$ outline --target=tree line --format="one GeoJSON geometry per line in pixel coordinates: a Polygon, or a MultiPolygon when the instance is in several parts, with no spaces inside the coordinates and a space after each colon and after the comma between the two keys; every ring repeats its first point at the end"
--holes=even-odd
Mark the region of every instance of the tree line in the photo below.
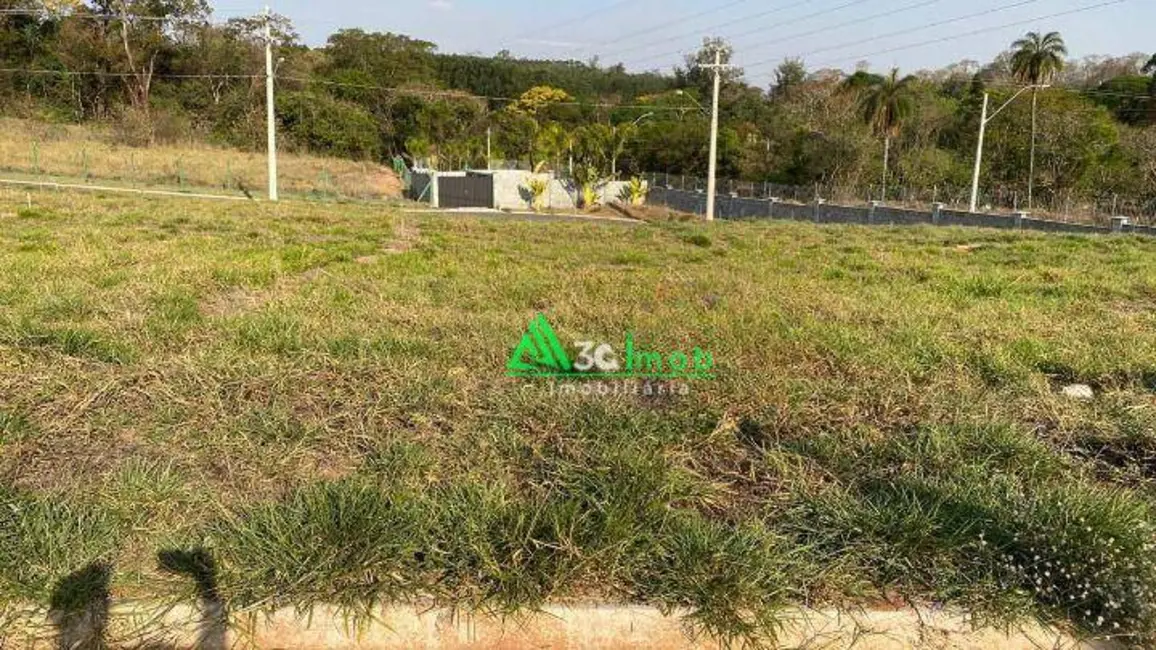
{"type": "MultiPolygon", "coordinates": [[[[48,120],[107,124],[128,145],[194,138],[259,151],[264,143],[264,33],[268,25],[277,56],[277,125],[288,148],[362,160],[385,161],[398,157],[444,168],[485,167],[497,161],[570,175],[583,184],[647,171],[692,176],[706,173],[709,120],[702,107],[709,103],[712,72],[703,67],[719,50],[729,63],[735,51],[722,39],[709,39],[672,72],[629,73],[621,64],[520,59],[504,51],[492,57],[440,53],[434,43],[403,35],[350,29],[337,30],[321,48],[304,45],[288,18],[276,15],[214,21],[206,0],[0,0],[0,109],[4,114],[48,120]]],[[[947,192],[969,185],[984,93],[998,107],[1028,85],[1033,91],[1008,105],[989,126],[982,181],[991,202],[1022,204],[1120,199],[1151,208],[1156,195],[1156,56],[1091,57],[1070,62],[1061,34],[1035,32],[1009,44],[1009,50],[989,62],[964,61],[938,70],[876,73],[869,70],[808,69],[804,60],[784,60],[767,89],[750,83],[740,68],[730,68],[722,79],[720,172],[730,178],[892,198],[902,191],[947,192]]]]}

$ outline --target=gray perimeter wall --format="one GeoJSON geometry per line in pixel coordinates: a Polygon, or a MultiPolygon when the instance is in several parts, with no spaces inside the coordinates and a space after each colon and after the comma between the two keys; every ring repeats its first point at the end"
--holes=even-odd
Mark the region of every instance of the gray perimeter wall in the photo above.
{"type": "MultiPolygon", "coordinates": [[[[716,216],[720,219],[782,219],[837,224],[886,225],[906,225],[929,224],[935,225],[1034,230],[1059,233],[1100,234],[1119,232],[1156,236],[1156,227],[1119,223],[1112,227],[1060,222],[1034,218],[1023,215],[1001,215],[951,210],[942,208],[923,211],[897,208],[881,205],[852,207],[818,202],[806,205],[772,200],[737,198],[729,196],[719,196],[716,202],[716,216]]],[[[678,190],[662,187],[651,187],[647,203],[693,214],[706,214],[706,195],[701,192],[678,190]]]]}

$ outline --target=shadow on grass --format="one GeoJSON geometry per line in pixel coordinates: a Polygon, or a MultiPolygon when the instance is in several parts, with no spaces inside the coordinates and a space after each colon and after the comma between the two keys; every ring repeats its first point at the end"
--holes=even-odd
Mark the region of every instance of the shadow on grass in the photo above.
{"type": "MultiPolygon", "coordinates": [[[[67,576],[57,583],[51,595],[49,621],[56,631],[56,649],[61,650],[104,650],[113,646],[107,639],[110,615],[112,565],[98,561],[67,576]]],[[[197,639],[193,646],[199,650],[225,650],[227,646],[227,610],[219,595],[217,586],[216,565],[210,553],[203,549],[187,550],[168,550],[158,553],[158,564],[160,569],[169,573],[190,578],[195,585],[201,614],[197,627],[197,639]]],[[[131,647],[141,650],[173,650],[176,646],[162,642],[148,641],[131,647]]]]}
{"type": "Polygon", "coordinates": [[[109,617],[111,566],[101,561],[90,565],[61,579],[56,585],[51,595],[49,619],[58,632],[57,647],[61,650],[99,650],[106,647],[105,638],[109,617]]]}
{"type": "Polygon", "coordinates": [[[158,553],[158,565],[161,570],[174,574],[191,578],[195,584],[201,612],[201,619],[198,625],[198,637],[196,647],[201,650],[222,650],[226,648],[228,623],[227,610],[218,592],[216,564],[210,552],[204,549],[191,550],[166,550],[158,553]]]}

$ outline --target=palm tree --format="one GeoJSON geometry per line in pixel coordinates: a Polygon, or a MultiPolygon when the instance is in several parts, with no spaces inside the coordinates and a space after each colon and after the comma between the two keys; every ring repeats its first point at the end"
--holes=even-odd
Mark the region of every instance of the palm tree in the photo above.
{"type": "Polygon", "coordinates": [[[1014,51],[1011,61],[1012,72],[1022,82],[1037,86],[1032,89],[1032,127],[1028,190],[1028,209],[1032,209],[1037,130],[1038,86],[1051,80],[1064,67],[1064,58],[1068,52],[1062,36],[1057,32],[1052,32],[1042,35],[1037,32],[1028,32],[1025,36],[1011,44],[1014,51]]]}
{"type": "Polygon", "coordinates": [[[883,137],[885,144],[883,166],[883,183],[882,198],[886,201],[891,142],[898,134],[904,120],[911,115],[913,107],[911,87],[915,80],[913,76],[899,78],[899,69],[894,67],[888,77],[883,77],[869,86],[861,102],[861,109],[863,118],[876,134],[883,137]]]}

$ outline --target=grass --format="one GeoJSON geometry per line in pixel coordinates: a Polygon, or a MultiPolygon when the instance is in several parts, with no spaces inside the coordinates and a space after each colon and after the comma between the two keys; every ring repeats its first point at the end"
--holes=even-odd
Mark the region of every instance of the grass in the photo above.
{"type": "MultiPolygon", "coordinates": [[[[12,118],[0,118],[0,169],[10,179],[75,182],[128,187],[217,192],[240,196],[246,192],[258,197],[265,195],[267,162],[263,153],[241,151],[195,143],[135,147],[117,143],[112,134],[97,127],[46,123],[12,118]]],[[[400,183],[393,171],[380,165],[282,151],[278,158],[278,178],[282,192],[309,197],[368,199],[392,198],[400,195],[400,183]]],[[[40,215],[29,209],[22,217],[33,219],[40,215]]]]}
{"type": "Polygon", "coordinates": [[[968,607],[983,621],[1004,622],[1034,617],[1142,646],[1156,639],[1155,513],[1156,241],[926,228],[867,228],[789,223],[657,224],[538,223],[404,214],[367,206],[267,205],[48,194],[0,193],[0,578],[0,601],[51,603],[106,575],[117,598],[196,593],[186,574],[236,610],[335,603],[362,615],[379,600],[442,604],[516,615],[551,602],[592,599],[686,609],[696,630],[713,636],[767,644],[786,605],[940,603],[968,607]],[[506,360],[537,313],[545,313],[562,341],[597,340],[620,346],[628,330],[646,350],[710,350],[717,379],[692,383],[689,394],[583,394],[506,376],[506,360]],[[1071,381],[1093,385],[1097,399],[1073,402],[1059,393],[1071,381]]]}

